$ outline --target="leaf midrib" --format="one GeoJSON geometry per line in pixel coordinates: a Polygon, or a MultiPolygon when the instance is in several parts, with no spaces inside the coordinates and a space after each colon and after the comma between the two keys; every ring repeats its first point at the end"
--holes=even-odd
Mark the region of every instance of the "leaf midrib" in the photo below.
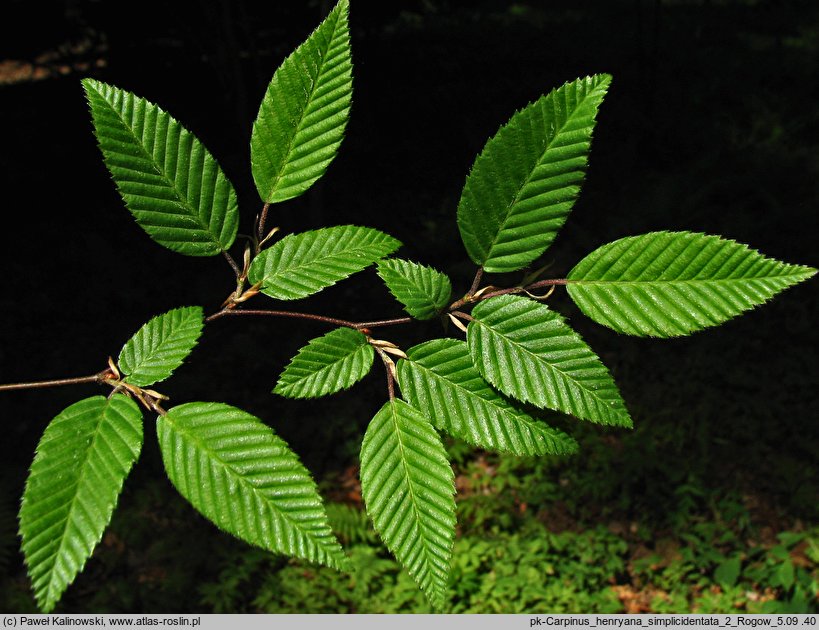
{"type": "Polygon", "coordinates": [[[390,405],[390,413],[393,424],[400,453],[401,464],[407,481],[408,493],[410,497],[412,507],[415,518],[419,538],[424,546],[425,563],[427,564],[430,578],[437,582],[437,575],[433,570],[433,564],[430,558],[432,554],[430,546],[431,542],[425,534],[424,528],[421,527],[422,519],[413,488],[412,477],[407,460],[405,447],[402,438],[402,432],[398,420],[398,404],[393,400],[390,405]]]}
{"type": "Polygon", "coordinates": [[[693,279],[681,280],[676,279],[666,280],[655,279],[653,280],[595,280],[573,279],[569,278],[566,283],[568,285],[615,285],[619,286],[626,285],[670,285],[689,284],[693,285],[706,284],[737,283],[745,283],[756,280],[775,280],[779,279],[788,280],[799,280],[804,278],[806,274],[813,275],[807,270],[801,273],[794,273],[778,275],[760,276],[740,278],[693,279]]]}
{"type": "MultiPolygon", "coordinates": [[[[340,262],[346,262],[346,257],[361,254],[370,254],[371,250],[364,246],[357,246],[351,249],[344,249],[318,257],[309,259],[302,262],[297,261],[294,265],[287,266],[287,264],[281,265],[270,273],[265,273],[265,287],[268,287],[267,283],[288,272],[307,270],[314,268],[318,265],[320,269],[323,262],[329,261],[333,259],[340,259],[340,262]]],[[[284,258],[285,253],[283,250],[277,262],[282,262],[284,258]]],[[[266,262],[270,261],[271,266],[276,263],[272,260],[272,256],[268,256],[266,262]]],[[[381,244],[372,242],[371,246],[375,247],[381,244]]],[[[369,262],[367,266],[373,263],[369,262]]]]}
{"type": "Polygon", "coordinates": [[[472,397],[490,406],[494,409],[497,409],[499,413],[512,416],[517,420],[526,425],[530,430],[535,431],[537,426],[534,420],[530,418],[521,412],[524,416],[523,420],[505,408],[483,398],[462,385],[443,376],[435,372],[431,369],[411,359],[406,359],[411,363],[434,375],[439,379],[451,384],[456,390],[465,392],[472,397]]]}
{"type": "Polygon", "coordinates": [[[298,124],[294,132],[288,141],[286,150],[281,165],[277,171],[269,188],[269,192],[267,197],[273,197],[277,191],[279,182],[284,178],[284,173],[290,161],[289,159],[293,152],[293,146],[296,139],[303,130],[304,122],[307,116],[305,112],[309,109],[317,88],[327,68],[327,54],[336,36],[339,23],[341,20],[341,11],[340,11],[332,28],[332,31],[328,39],[326,49],[322,50],[317,46],[316,48],[320,51],[321,64],[315,79],[312,82],[309,94],[306,100],[305,105],[301,110],[298,124]]]}
{"type": "Polygon", "coordinates": [[[553,138],[549,141],[524,180],[518,188],[512,200],[507,206],[507,211],[495,234],[491,243],[488,248],[484,263],[492,258],[492,253],[505,226],[513,212],[514,207],[519,203],[522,192],[531,181],[534,172],[554,143],[563,132],[568,123],[573,120],[576,113],[581,107],[592,95],[596,93],[601,84],[597,84],[588,92],[584,96],[582,100],[578,102],[573,112],[555,132],[553,138]]]}
{"type": "Polygon", "coordinates": [[[570,376],[562,370],[526,348],[507,336],[502,334],[490,326],[475,317],[469,324],[477,323],[492,333],[518,348],[537,362],[542,362],[550,369],[564,377],[564,378],[592,396],[602,408],[618,417],[623,417],[623,411],[612,409],[608,403],[611,402],[600,398],[596,391],[588,388],[585,384],[570,376]]]}
{"type": "MultiPolygon", "coordinates": [[[[106,399],[99,415],[99,418],[94,428],[92,441],[86,450],[86,455],[82,463],[75,487],[76,491],[72,493],[68,513],[63,521],[64,525],[61,531],[60,542],[58,549],[46,559],[50,560],[55,559],[49,570],[49,577],[47,591],[47,601],[52,601],[52,589],[55,588],[55,581],[57,558],[62,554],[67,536],[66,533],[69,525],[72,521],[78,494],[89,465],[91,453],[95,450],[100,434],[100,427],[106,419],[105,416],[111,405],[111,401],[106,399]]],[[[47,560],[43,559],[41,564],[47,560]]],[[[55,594],[58,598],[59,593],[55,594]]]]}
{"type": "MultiPolygon", "coordinates": [[[[115,114],[143,154],[154,167],[158,174],[172,190],[183,208],[188,210],[188,215],[196,221],[202,231],[206,233],[212,243],[216,245],[220,251],[225,251],[222,245],[210,231],[210,225],[203,222],[198,213],[197,209],[193,207],[187,197],[181,194],[174,181],[167,176],[164,170],[151,153],[149,153],[134,131],[121,114],[95,86],[95,91],[111,111],[115,114]]],[[[174,123],[181,127],[181,133],[191,133],[166,112],[154,104],[145,101],[146,105],[156,108],[160,114],[164,114],[174,123]]],[[[206,149],[202,146],[205,156],[204,158],[206,162],[209,156],[206,149]]],[[[199,142],[194,136],[193,142],[199,142]]],[[[137,98],[131,95],[132,98],[137,98]]]]}
{"type": "MultiPolygon", "coordinates": [[[[320,375],[325,373],[329,370],[337,368],[339,364],[353,359],[360,353],[365,352],[368,345],[365,339],[364,342],[357,345],[354,349],[343,356],[323,365],[316,370],[290,383],[284,384],[283,388],[291,389],[298,385],[302,385],[305,381],[316,378],[320,375]]],[[[279,388],[278,383],[276,389],[279,388]]]]}
{"type": "Polygon", "coordinates": [[[233,475],[243,487],[249,488],[252,493],[259,497],[274,511],[284,520],[297,530],[317,548],[322,550],[328,557],[336,561],[331,551],[324,546],[324,542],[318,540],[312,536],[310,532],[306,532],[300,525],[298,521],[293,521],[287,512],[284,512],[267,497],[254,487],[252,483],[236,471],[229,463],[225,461],[215,452],[209,448],[206,448],[203,442],[194,434],[180,427],[179,424],[169,419],[170,414],[165,414],[164,419],[172,424],[176,431],[184,435],[198,446],[202,452],[209,454],[211,458],[219,463],[233,475]]]}

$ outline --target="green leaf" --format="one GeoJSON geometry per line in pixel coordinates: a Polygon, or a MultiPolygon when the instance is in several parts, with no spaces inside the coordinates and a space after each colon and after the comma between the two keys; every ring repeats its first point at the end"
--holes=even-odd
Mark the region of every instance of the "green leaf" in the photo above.
{"type": "Polygon", "coordinates": [[[401,259],[389,259],[379,261],[377,271],[389,290],[396,299],[403,304],[407,313],[418,320],[432,319],[448,305],[452,290],[451,283],[446,275],[431,268],[401,259]]]}
{"type": "Polygon", "coordinates": [[[575,440],[561,431],[533,418],[510,404],[490,387],[474,367],[466,343],[452,339],[437,339],[415,346],[407,351],[408,360],[400,360],[397,366],[398,380],[402,393],[414,407],[427,410],[436,427],[471,444],[492,451],[511,453],[516,455],[571,454],[578,450],[575,440]]]}
{"type": "Polygon", "coordinates": [[[252,131],[251,144],[252,174],[260,195],[265,202],[280,202],[300,195],[322,176],[335,156],[342,141],[350,110],[352,91],[352,69],[348,23],[348,0],[340,0],[331,13],[303,44],[290,55],[276,71],[264,97],[252,131]]]}
{"type": "Polygon", "coordinates": [[[307,297],[361,270],[400,247],[401,243],[390,236],[372,228],[348,225],[326,228],[287,236],[259,254],[252,262],[249,272],[249,278],[252,283],[261,283],[261,291],[271,297],[283,300],[292,300],[307,297]]]}
{"type": "Polygon", "coordinates": [[[733,557],[723,561],[716,569],[714,573],[714,580],[724,588],[729,588],[735,586],[740,575],[741,571],[741,559],[738,557],[733,557]]]}
{"type": "Polygon", "coordinates": [[[479,303],[472,311],[473,319],[467,327],[467,341],[473,362],[483,377],[502,392],[521,401],[571,414],[579,418],[604,424],[631,427],[632,422],[617,388],[608,370],[577,333],[566,324],[562,317],[544,305],[519,296],[503,295],[479,303]]]}
{"type": "Polygon", "coordinates": [[[780,291],[813,276],[817,270],[807,267],[787,264],[768,258],[742,244],[716,236],[685,232],[656,232],[621,239],[603,246],[586,256],[568,275],[568,292],[583,312],[595,321],[622,333],[644,336],[671,337],[683,335],[722,323],[766,301],[780,291]]]}
{"type": "Polygon", "coordinates": [[[469,173],[458,207],[458,224],[463,242],[472,260],[490,272],[508,272],[522,268],[542,254],[553,241],[572,208],[584,177],[596,114],[611,81],[610,75],[601,74],[567,83],[518,112],[487,143],[469,173]]]}
{"type": "Polygon", "coordinates": [[[239,409],[225,404],[196,402],[174,407],[157,420],[157,435],[166,472],[177,490],[202,514],[222,529],[245,541],[263,548],[340,569],[347,569],[348,561],[331,530],[316,486],[308,472],[283,440],[257,418],[239,409]]]}
{"type": "Polygon", "coordinates": [[[365,335],[358,331],[348,328],[339,328],[312,340],[298,352],[281,375],[273,391],[274,393],[291,398],[313,398],[331,394],[350,387],[364,377],[369,371],[373,362],[374,352],[365,335]]]}
{"type": "Polygon", "coordinates": [[[368,426],[361,448],[361,487],[366,507],[377,532],[388,548],[418,583],[433,605],[440,608],[444,601],[455,531],[454,476],[438,434],[426,418],[417,410],[402,400],[394,399],[384,404],[368,426]]]}
{"type": "Polygon", "coordinates": [[[80,572],[101,538],[111,518],[125,479],[140,453],[143,437],[140,411],[135,402],[121,394],[114,394],[109,400],[100,395],[85,399],[66,408],[50,422],[39,442],[23,496],[20,514],[20,529],[23,551],[38,605],[43,612],[51,611],[67,587],[80,572]]]}
{"type": "Polygon", "coordinates": [[[118,365],[129,383],[141,387],[146,387],[166,379],[179,367],[195,346],[204,325],[202,308],[198,307],[181,307],[152,318],[125,344],[119,356],[118,365]]]}
{"type": "Polygon", "coordinates": [[[124,201],[137,221],[154,241],[174,251],[191,256],[216,255],[230,247],[236,236],[238,225],[238,209],[235,191],[210,153],[194,136],[161,108],[131,93],[92,79],[83,79],[83,84],[90,106],[96,134],[105,162],[124,201]]]}

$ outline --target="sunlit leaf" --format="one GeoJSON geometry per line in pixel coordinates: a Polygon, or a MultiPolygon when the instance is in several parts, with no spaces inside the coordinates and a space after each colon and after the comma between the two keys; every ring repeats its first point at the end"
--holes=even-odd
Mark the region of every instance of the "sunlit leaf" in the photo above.
{"type": "Polygon", "coordinates": [[[341,569],[347,569],[348,561],[330,528],[321,498],[310,475],[287,444],[256,417],[226,404],[196,402],[175,407],[157,419],[157,434],[166,471],[174,486],[202,514],[222,529],[247,542],[272,551],[341,569]]]}
{"type": "Polygon", "coordinates": [[[415,346],[407,351],[408,359],[399,361],[397,368],[401,392],[414,407],[425,410],[436,426],[444,431],[469,443],[491,451],[512,453],[517,455],[570,454],[577,451],[577,443],[568,435],[535,419],[509,403],[486,383],[474,366],[465,342],[453,339],[437,339],[415,346]]]}
{"type": "Polygon", "coordinates": [[[361,379],[369,372],[373,362],[374,352],[365,335],[358,331],[348,328],[339,328],[310,341],[305,347],[301,348],[282,373],[273,391],[277,394],[293,398],[312,398],[326,395],[348,388],[361,379]]]}
{"type": "Polygon", "coordinates": [[[613,379],[604,365],[574,330],[565,323],[562,317],[544,305],[519,296],[503,295],[479,303],[472,311],[473,320],[468,325],[467,340],[473,363],[484,378],[508,396],[545,408],[556,410],[598,423],[631,427],[632,422],[613,379]]]}
{"type": "Polygon", "coordinates": [[[644,336],[669,337],[683,335],[719,324],[765,302],[779,292],[814,275],[816,269],[783,263],[766,257],[745,245],[721,237],[689,232],[656,232],[622,239],[602,246],[587,256],[569,273],[567,291],[583,312],[597,322],[622,333],[644,336]]]}
{"type": "Polygon", "coordinates": [[[458,224],[463,242],[472,260],[491,272],[508,272],[522,268],[542,254],[552,242],[572,208],[584,177],[596,114],[611,81],[610,75],[602,74],[569,82],[516,113],[487,143],[469,173],[458,207],[458,224]]]}
{"type": "Polygon", "coordinates": [[[203,145],[177,121],[159,107],[131,93],[92,79],[84,79],[83,84],[91,109],[96,134],[105,162],[124,201],[137,221],[154,241],[174,251],[191,256],[210,256],[228,249],[235,239],[238,226],[238,209],[235,191],[215,160],[203,145]]]}
{"type": "Polygon", "coordinates": [[[204,326],[202,309],[198,307],[181,307],[153,318],[140,329],[124,346],[119,356],[118,365],[127,382],[142,387],[146,387],[168,378],[183,362],[195,346],[204,326]]]}
{"type": "Polygon", "coordinates": [[[438,434],[423,414],[402,400],[394,399],[384,404],[369,424],[361,447],[361,487],[367,510],[381,539],[420,586],[433,605],[440,608],[444,600],[455,532],[454,476],[438,434]]]}
{"type": "Polygon", "coordinates": [[[394,297],[403,304],[407,313],[413,317],[421,320],[433,318],[447,306],[452,292],[451,282],[446,275],[431,268],[415,263],[399,259],[387,259],[378,262],[378,273],[394,297]]]}
{"type": "Polygon", "coordinates": [[[50,422],[39,442],[23,496],[20,512],[20,529],[23,551],[38,605],[43,612],[51,612],[67,587],[80,572],[100,540],[111,518],[125,479],[139,455],[143,438],[141,413],[135,402],[120,393],[107,400],[103,395],[87,398],[66,408],[50,422]]]}
{"type": "Polygon", "coordinates": [[[352,69],[348,20],[348,0],[340,0],[328,17],[277,69],[264,97],[252,131],[251,144],[252,173],[260,195],[265,202],[279,202],[300,195],[322,176],[338,151],[349,115],[352,93],[352,69]]]}
{"type": "Polygon", "coordinates": [[[361,270],[397,249],[401,243],[390,236],[372,228],[348,225],[326,228],[287,236],[259,254],[254,260],[250,268],[249,277],[252,283],[261,283],[261,291],[271,297],[283,300],[293,300],[309,296],[361,270]]]}

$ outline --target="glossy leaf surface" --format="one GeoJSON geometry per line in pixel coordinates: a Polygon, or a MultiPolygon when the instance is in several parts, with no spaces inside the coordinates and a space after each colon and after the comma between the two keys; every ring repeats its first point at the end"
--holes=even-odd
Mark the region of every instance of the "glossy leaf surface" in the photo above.
{"type": "Polygon", "coordinates": [[[814,275],[816,269],[783,263],[766,257],[745,245],[721,237],[689,232],[656,232],[622,239],[602,246],[587,256],[569,273],[567,291],[583,312],[597,322],[622,333],[643,336],[668,337],[684,335],[721,323],[767,301],[777,293],[814,275]]]}
{"type": "Polygon", "coordinates": [[[277,394],[292,398],[313,398],[331,394],[350,387],[364,377],[369,371],[373,362],[374,352],[365,335],[358,331],[348,328],[339,328],[312,340],[298,352],[282,373],[273,391],[277,394]]]}
{"type": "Polygon", "coordinates": [[[506,395],[545,408],[556,410],[598,423],[630,427],[632,422],[617,388],[607,369],[576,332],[565,323],[562,317],[544,305],[519,296],[503,295],[479,303],[472,311],[473,320],[468,325],[467,340],[473,363],[484,378],[506,395]]]}
{"type": "Polygon", "coordinates": [[[407,351],[408,359],[399,361],[397,368],[401,392],[415,408],[426,410],[436,427],[471,444],[492,451],[534,456],[547,454],[564,455],[576,452],[578,447],[573,438],[516,408],[489,386],[474,366],[465,342],[452,339],[437,339],[415,346],[407,351]]]}
{"type": "Polygon", "coordinates": [[[252,133],[251,142],[252,173],[260,195],[265,202],[279,202],[302,194],[324,173],[338,151],[349,115],[352,95],[352,69],[348,20],[348,0],[341,0],[317,29],[277,69],[263,99],[252,133]]]}
{"type": "Polygon", "coordinates": [[[134,401],[120,393],[108,399],[102,395],[87,398],[66,408],[50,422],[38,444],[23,496],[20,512],[20,529],[23,551],[38,605],[43,612],[51,611],[67,587],[79,573],[99,542],[116,506],[124,481],[140,453],[143,437],[141,412],[134,401]]]}
{"type": "Polygon", "coordinates": [[[378,274],[382,279],[393,296],[404,305],[405,311],[411,316],[420,320],[431,319],[448,306],[452,291],[451,282],[446,275],[432,268],[408,261],[399,259],[386,259],[378,263],[378,274]]]}
{"type": "Polygon", "coordinates": [[[601,74],[570,82],[544,96],[515,114],[487,143],[469,173],[458,207],[458,224],[463,242],[472,260],[491,272],[508,272],[522,268],[542,254],[552,242],[573,206],[585,174],[596,114],[611,81],[610,75],[601,74]]]}
{"type": "Polygon", "coordinates": [[[201,334],[203,324],[203,313],[201,307],[181,307],[152,318],[125,344],[119,356],[118,365],[127,382],[142,387],[146,387],[166,379],[180,366],[195,346],[201,334]]]}
{"type": "Polygon", "coordinates": [[[96,134],[105,162],[123,199],[140,226],[158,243],[174,251],[191,256],[210,256],[228,249],[234,241],[238,226],[238,209],[235,191],[216,161],[198,139],[161,108],[131,93],[93,79],[84,79],[83,83],[90,106],[96,134]]]}
{"type": "Polygon", "coordinates": [[[369,424],[361,448],[361,487],[367,510],[381,539],[420,586],[433,605],[440,608],[444,600],[455,532],[454,476],[438,434],[423,414],[402,400],[395,399],[384,404],[369,424]]]}
{"type": "Polygon", "coordinates": [[[261,283],[261,291],[271,297],[283,300],[293,300],[309,296],[367,267],[381,258],[390,254],[400,246],[400,242],[390,236],[372,228],[347,225],[320,229],[286,236],[256,257],[250,267],[249,278],[252,283],[261,283]]]}
{"type": "Polygon", "coordinates": [[[341,569],[347,568],[348,561],[332,532],[316,485],[293,451],[267,426],[250,414],[225,404],[196,402],[175,407],[157,419],[157,435],[166,472],[176,488],[198,511],[222,529],[247,542],[272,551],[341,569]]]}

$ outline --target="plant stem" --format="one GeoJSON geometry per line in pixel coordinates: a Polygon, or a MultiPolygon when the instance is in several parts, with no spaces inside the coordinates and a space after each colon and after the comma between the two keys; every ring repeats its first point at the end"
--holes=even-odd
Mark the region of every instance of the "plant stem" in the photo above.
{"type": "Polygon", "coordinates": [[[29,389],[47,388],[49,387],[89,383],[98,383],[103,381],[107,375],[112,373],[107,369],[102,372],[89,376],[61,379],[42,381],[22,383],[0,385],[0,391],[7,391],[29,389]]]}
{"type": "Polygon", "coordinates": [[[467,294],[469,297],[473,296],[478,289],[481,280],[483,276],[484,270],[482,266],[477,269],[477,270],[471,286],[467,294]]]}
{"type": "Polygon", "coordinates": [[[405,324],[413,321],[413,317],[404,317],[398,318],[355,323],[354,327],[357,329],[370,328],[374,328],[405,324]]]}
{"type": "Polygon", "coordinates": [[[535,282],[525,287],[513,287],[485,293],[479,296],[475,301],[480,301],[501,295],[519,293],[549,286],[561,285],[565,285],[569,284],[569,281],[565,279],[548,279],[535,282]]]}
{"type": "Polygon", "coordinates": [[[395,400],[395,379],[393,371],[394,369],[394,363],[384,351],[380,348],[376,347],[375,349],[381,358],[384,364],[387,378],[387,388],[390,401],[395,400]]]}
{"type": "Polygon", "coordinates": [[[348,320],[321,315],[308,313],[288,311],[253,309],[224,309],[207,317],[205,321],[209,322],[227,315],[242,315],[261,316],[282,317],[318,321],[333,325],[347,327],[355,329],[372,328],[402,324],[411,322],[412,318],[408,317],[366,322],[355,322],[348,320]]]}
{"type": "Polygon", "coordinates": [[[222,250],[222,254],[230,265],[234,272],[237,280],[240,278],[242,273],[238,266],[238,265],[231,255],[225,250],[222,250]]]}
{"type": "Polygon", "coordinates": [[[261,243],[264,239],[265,235],[265,226],[270,203],[265,203],[262,208],[261,215],[260,213],[257,229],[257,243],[261,243]]]}

